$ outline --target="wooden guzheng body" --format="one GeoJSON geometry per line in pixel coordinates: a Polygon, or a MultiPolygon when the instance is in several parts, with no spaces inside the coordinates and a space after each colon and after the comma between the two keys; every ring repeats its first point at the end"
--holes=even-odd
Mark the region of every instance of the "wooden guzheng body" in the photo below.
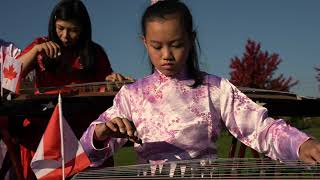
{"type": "Polygon", "coordinates": [[[288,92],[270,90],[258,89],[242,87],[238,87],[241,91],[254,101],[262,105],[268,109],[268,114],[273,117],[276,116],[300,116],[309,117],[320,116],[320,98],[317,98],[300,96],[296,94],[288,92]]]}
{"type": "MultiPolygon", "coordinates": [[[[76,84],[60,87],[40,88],[36,90],[40,93],[34,95],[35,89],[22,89],[20,95],[10,98],[13,100],[2,100],[0,110],[0,115],[12,115],[16,116],[17,114],[26,115],[39,115],[50,114],[50,105],[55,105],[57,102],[57,94],[46,94],[45,92],[53,90],[57,92],[60,90],[62,91],[63,104],[66,104],[64,113],[69,113],[66,111],[75,109],[75,107],[79,108],[78,113],[82,110],[87,110],[96,111],[98,114],[102,112],[112,105],[112,101],[114,97],[123,84],[132,83],[130,82],[117,83],[105,82],[96,82],[94,83],[76,84]],[[67,106],[75,106],[71,109],[67,106]]],[[[238,87],[240,90],[256,102],[260,103],[267,108],[270,116],[320,116],[320,98],[317,99],[299,96],[293,93],[277,91],[238,87]]]]}
{"type": "Polygon", "coordinates": [[[12,100],[2,101],[0,113],[2,115],[7,115],[12,119],[27,117],[33,117],[50,118],[54,107],[57,103],[58,97],[58,92],[61,92],[63,111],[67,121],[72,124],[73,122],[80,123],[75,118],[80,114],[88,113],[91,115],[86,123],[87,126],[103,112],[112,105],[113,99],[116,94],[123,84],[128,82],[119,83],[103,82],[97,82],[95,83],[77,84],[60,87],[52,87],[33,89],[35,88],[21,90],[20,95],[12,97],[12,100]],[[37,94],[34,93],[36,90],[37,94]],[[49,92],[52,94],[47,94],[49,92]]]}
{"type": "Polygon", "coordinates": [[[154,164],[135,165],[115,167],[101,168],[89,168],[84,171],[77,174],[71,179],[75,180],[96,179],[105,179],[109,180],[116,179],[122,180],[139,179],[320,179],[320,164],[311,166],[297,161],[290,161],[283,163],[267,159],[206,159],[204,160],[195,160],[183,161],[169,162],[154,164]]]}

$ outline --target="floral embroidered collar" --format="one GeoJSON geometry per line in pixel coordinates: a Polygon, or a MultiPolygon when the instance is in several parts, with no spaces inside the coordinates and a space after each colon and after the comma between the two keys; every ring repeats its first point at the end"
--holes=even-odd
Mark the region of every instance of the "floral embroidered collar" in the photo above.
{"type": "Polygon", "coordinates": [[[189,84],[192,85],[194,81],[195,80],[189,79],[186,70],[180,72],[174,76],[167,76],[162,73],[157,69],[156,68],[152,76],[157,83],[161,84],[168,81],[185,82],[189,85],[189,84]]]}

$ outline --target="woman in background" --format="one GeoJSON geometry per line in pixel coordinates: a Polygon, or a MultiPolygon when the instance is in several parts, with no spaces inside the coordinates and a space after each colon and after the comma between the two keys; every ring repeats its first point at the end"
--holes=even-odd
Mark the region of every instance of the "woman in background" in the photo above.
{"type": "MultiPolygon", "coordinates": [[[[50,17],[47,37],[42,37],[35,39],[33,43],[26,47],[18,58],[23,63],[22,70],[22,77],[35,69],[35,87],[50,87],[92,82],[111,81],[116,81],[131,80],[131,78],[126,78],[112,70],[109,60],[106,53],[100,45],[92,41],[92,35],[91,22],[86,7],[80,0],[61,0],[54,8],[50,17]]],[[[25,178],[30,179],[35,178],[29,165],[43,133],[44,128],[48,119],[44,119],[28,118],[29,122],[28,127],[24,127],[21,136],[24,140],[23,145],[21,145],[21,159],[23,166],[25,178]]],[[[89,116],[90,112],[82,112],[78,115],[77,122],[77,127],[81,125],[89,116]]],[[[59,93],[55,90],[46,92],[47,93],[59,93]]]]}

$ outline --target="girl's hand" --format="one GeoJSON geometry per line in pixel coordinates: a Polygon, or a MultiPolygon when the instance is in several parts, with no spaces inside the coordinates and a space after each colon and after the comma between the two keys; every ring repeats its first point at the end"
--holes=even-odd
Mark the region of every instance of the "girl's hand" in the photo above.
{"type": "Polygon", "coordinates": [[[120,118],[119,117],[112,119],[112,120],[105,123],[99,124],[96,125],[95,132],[95,139],[98,141],[102,141],[106,139],[107,137],[122,138],[127,138],[132,141],[138,143],[138,137],[134,136],[135,131],[135,127],[133,123],[127,119],[125,118],[120,118]]]}
{"type": "Polygon", "coordinates": [[[118,81],[118,82],[127,81],[134,81],[134,79],[130,77],[125,77],[122,75],[118,73],[113,72],[113,73],[109,75],[104,79],[107,81],[113,82],[118,81]]]}
{"type": "Polygon", "coordinates": [[[309,164],[315,164],[320,162],[320,142],[316,140],[312,139],[305,141],[300,147],[299,154],[299,159],[309,164]]]}
{"type": "Polygon", "coordinates": [[[49,42],[45,42],[41,44],[36,45],[35,47],[38,53],[45,53],[45,55],[52,59],[57,57],[61,55],[60,46],[56,43],[52,41],[47,41],[49,42]]]}

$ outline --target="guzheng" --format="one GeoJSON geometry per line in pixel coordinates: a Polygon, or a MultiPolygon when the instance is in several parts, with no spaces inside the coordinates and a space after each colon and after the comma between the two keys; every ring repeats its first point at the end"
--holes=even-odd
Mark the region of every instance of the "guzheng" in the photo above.
{"type": "Polygon", "coordinates": [[[91,95],[100,94],[105,95],[104,93],[115,95],[116,91],[117,93],[123,85],[126,84],[132,83],[132,81],[112,82],[104,81],[106,82],[93,82],[89,83],[73,84],[62,86],[46,87],[34,88],[30,88],[22,89],[20,94],[22,95],[29,94],[34,94],[36,91],[36,95],[51,94],[59,93],[60,92],[65,94],[80,95],[91,95]]]}
{"type": "MultiPolygon", "coordinates": [[[[19,95],[13,96],[11,100],[3,101],[1,108],[0,115],[2,114],[10,117],[10,122],[19,122],[19,124],[11,127],[16,127],[20,128],[20,123],[26,117],[32,121],[37,118],[41,118],[43,120],[50,119],[53,109],[57,102],[58,93],[60,92],[62,97],[64,115],[77,137],[81,137],[82,133],[89,125],[92,121],[99,117],[99,115],[111,106],[112,106],[113,98],[122,86],[132,82],[124,81],[122,82],[99,82],[78,84],[74,84],[58,87],[30,88],[26,88],[21,90],[19,95]],[[79,112],[82,112],[81,116],[82,120],[79,122],[79,112]]],[[[45,128],[46,123],[41,123],[41,128],[45,128]]],[[[11,131],[17,131],[17,128],[16,128],[11,131]]],[[[38,122],[33,122],[39,124],[38,122]]]]}
{"type": "MultiPolygon", "coordinates": [[[[15,117],[20,116],[32,117],[39,116],[50,116],[52,112],[54,106],[57,102],[58,93],[61,93],[63,99],[64,105],[64,112],[72,115],[76,113],[90,110],[94,112],[95,115],[91,117],[96,119],[96,116],[104,111],[111,106],[114,97],[122,86],[131,82],[123,81],[125,82],[99,82],[79,84],[75,84],[58,87],[30,88],[21,89],[20,94],[18,95],[11,95],[10,101],[6,98],[2,99],[1,104],[0,115],[15,116],[15,117]]],[[[94,119],[90,119],[91,122],[94,119]]]]}
{"type": "MultiPolygon", "coordinates": [[[[267,108],[270,116],[307,116],[305,117],[319,116],[320,112],[318,108],[320,105],[320,98],[305,97],[289,92],[259,89],[242,87],[238,87],[243,93],[256,102],[259,103],[267,108]]],[[[58,87],[48,87],[35,89],[31,88],[22,89],[19,95],[12,98],[15,102],[19,102],[29,100],[35,101],[41,99],[49,99],[56,98],[58,91],[63,92],[62,97],[71,97],[76,100],[79,97],[103,97],[110,96],[114,97],[119,90],[122,86],[124,84],[132,83],[132,81],[125,81],[123,82],[98,82],[79,84],[75,84],[58,87]],[[36,90],[37,94],[33,94],[36,90]]]]}
{"type": "Polygon", "coordinates": [[[73,180],[92,179],[106,179],[110,180],[115,179],[123,180],[136,179],[320,179],[320,168],[319,164],[315,165],[308,165],[298,161],[288,161],[282,163],[268,159],[208,159],[202,160],[181,161],[135,165],[115,167],[99,168],[89,168],[84,171],[77,174],[72,178],[73,180]]]}
{"type": "Polygon", "coordinates": [[[320,107],[320,98],[301,96],[291,92],[288,92],[272,90],[259,89],[243,87],[238,87],[240,91],[245,94],[254,101],[262,105],[268,109],[268,114],[273,117],[276,116],[298,116],[311,117],[316,116],[316,117],[320,116],[319,105],[320,107]]]}

